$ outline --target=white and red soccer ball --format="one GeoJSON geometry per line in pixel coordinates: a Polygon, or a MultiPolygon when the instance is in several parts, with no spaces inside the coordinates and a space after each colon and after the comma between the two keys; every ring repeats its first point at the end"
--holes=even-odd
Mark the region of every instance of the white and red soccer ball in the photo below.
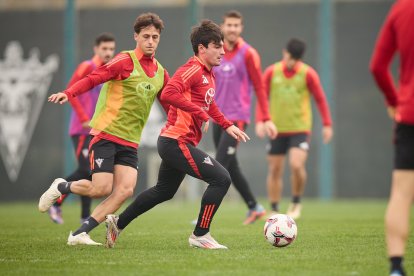
{"type": "Polygon", "coordinates": [[[297,235],[297,226],[294,220],[290,217],[284,214],[277,214],[272,216],[267,219],[264,228],[264,234],[267,241],[271,244],[276,247],[284,247],[290,244],[296,239],[297,235]]]}

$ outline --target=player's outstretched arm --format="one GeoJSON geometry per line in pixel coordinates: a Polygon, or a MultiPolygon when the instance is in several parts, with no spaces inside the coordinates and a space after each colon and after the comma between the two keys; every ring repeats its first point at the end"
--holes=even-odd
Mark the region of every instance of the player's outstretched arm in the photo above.
{"type": "Polygon", "coordinates": [[[52,94],[48,99],[49,102],[62,104],[68,101],[68,97],[65,93],[61,92],[57,92],[59,93],[52,94]]]}
{"type": "Polygon", "coordinates": [[[233,125],[232,125],[226,129],[226,132],[231,136],[237,140],[240,141],[247,142],[247,140],[250,140],[249,136],[244,132],[242,131],[237,127],[233,125]]]}

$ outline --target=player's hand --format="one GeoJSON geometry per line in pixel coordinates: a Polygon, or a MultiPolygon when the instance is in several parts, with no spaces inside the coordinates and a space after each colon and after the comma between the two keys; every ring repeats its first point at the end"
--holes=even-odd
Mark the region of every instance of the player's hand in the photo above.
{"type": "Polygon", "coordinates": [[[275,139],[278,133],[277,128],[274,123],[270,120],[268,120],[264,122],[264,125],[265,131],[268,137],[272,139],[272,140],[275,139]]]}
{"type": "Polygon", "coordinates": [[[88,129],[91,127],[89,126],[90,120],[87,121],[83,122],[82,124],[82,128],[88,129]]]}
{"type": "Polygon", "coordinates": [[[203,130],[203,132],[207,133],[209,126],[209,120],[205,122],[204,123],[204,124],[202,128],[203,130]]]}
{"type": "Polygon", "coordinates": [[[49,102],[62,104],[68,101],[68,98],[66,94],[61,92],[57,92],[59,93],[52,94],[48,99],[49,102]]]}
{"type": "Polygon", "coordinates": [[[325,126],[324,128],[323,126],[322,133],[323,143],[326,144],[328,144],[331,140],[333,136],[333,130],[331,126],[325,126]]]}
{"type": "Polygon", "coordinates": [[[388,116],[393,120],[395,119],[396,111],[395,107],[389,106],[388,105],[387,110],[388,116]]]}
{"type": "Polygon", "coordinates": [[[229,127],[226,130],[227,133],[234,138],[239,141],[241,140],[245,142],[247,142],[247,140],[250,140],[249,136],[244,132],[242,131],[237,127],[233,125],[229,127]]]}
{"type": "Polygon", "coordinates": [[[266,134],[265,127],[263,122],[257,122],[255,128],[256,135],[260,138],[264,138],[266,134]]]}

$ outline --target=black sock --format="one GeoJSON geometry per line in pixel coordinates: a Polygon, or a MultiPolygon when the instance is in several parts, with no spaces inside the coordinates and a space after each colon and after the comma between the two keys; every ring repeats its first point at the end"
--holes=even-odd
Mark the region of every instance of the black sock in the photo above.
{"type": "Polygon", "coordinates": [[[402,267],[403,257],[397,256],[393,256],[395,257],[390,257],[391,267],[391,272],[393,271],[397,271],[401,272],[402,275],[405,275],[405,272],[404,272],[402,267]]]}
{"type": "Polygon", "coordinates": [[[70,187],[72,183],[73,182],[64,182],[59,184],[58,183],[57,189],[63,194],[67,194],[71,192],[70,187]]]}
{"type": "Polygon", "coordinates": [[[293,196],[292,199],[292,203],[296,204],[300,203],[300,196],[293,196]]]}
{"type": "Polygon", "coordinates": [[[280,211],[279,210],[278,202],[272,202],[271,205],[271,210],[276,212],[280,211]]]}
{"type": "Polygon", "coordinates": [[[194,233],[195,236],[199,237],[204,235],[208,233],[209,231],[209,229],[202,228],[198,227],[196,227],[193,233],[194,233]]]}
{"type": "Polygon", "coordinates": [[[89,197],[85,196],[81,196],[81,219],[85,219],[89,217],[90,216],[90,212],[92,199],[89,197]]]}
{"type": "Polygon", "coordinates": [[[99,225],[99,224],[93,217],[89,217],[81,226],[78,230],[77,230],[71,235],[75,236],[83,232],[89,233],[90,231],[99,225]]]}

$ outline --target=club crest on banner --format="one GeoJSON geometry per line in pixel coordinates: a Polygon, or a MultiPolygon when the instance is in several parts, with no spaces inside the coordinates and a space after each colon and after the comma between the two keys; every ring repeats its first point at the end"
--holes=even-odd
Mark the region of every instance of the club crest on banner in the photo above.
{"type": "Polygon", "coordinates": [[[59,64],[59,58],[57,54],[48,55],[43,63],[40,60],[40,52],[38,48],[32,48],[29,52],[27,59],[24,59],[23,49],[21,45],[18,41],[11,41],[6,46],[4,53],[4,59],[0,59],[0,153],[10,180],[14,183],[17,179],[28,148],[43,105],[46,100],[46,96],[52,80],[53,73],[57,71],[59,64]]]}

